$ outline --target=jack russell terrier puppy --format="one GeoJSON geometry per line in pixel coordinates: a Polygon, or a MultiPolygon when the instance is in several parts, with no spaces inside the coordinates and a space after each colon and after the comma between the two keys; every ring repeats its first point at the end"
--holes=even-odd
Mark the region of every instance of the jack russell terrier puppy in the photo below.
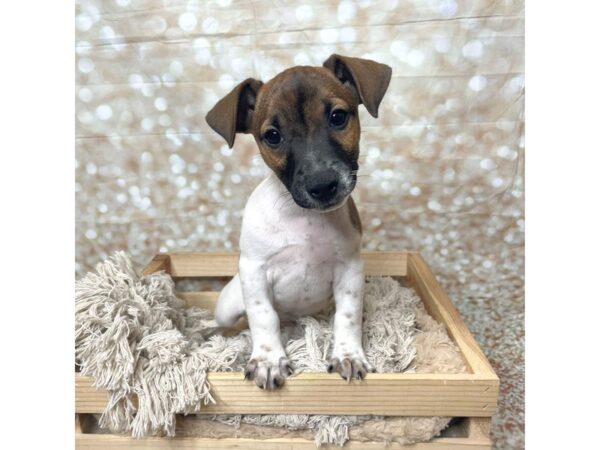
{"type": "Polygon", "coordinates": [[[373,61],[333,54],[320,67],[300,66],[285,70],[266,83],[250,78],[240,83],[208,112],[205,120],[232,148],[236,133],[252,133],[265,162],[272,172],[252,193],[245,207],[240,240],[239,272],[220,293],[214,318],[219,326],[229,327],[246,313],[253,342],[253,351],[245,373],[246,377],[265,389],[277,389],[292,372],[280,335],[280,321],[317,313],[333,298],[335,302],[334,345],[327,372],[337,372],[348,381],[353,378],[361,380],[372,367],[366,359],[362,344],[362,319],[364,278],[361,257],[361,221],[351,194],[357,182],[360,130],[358,105],[362,103],[373,117],[377,117],[379,105],[391,80],[391,67],[373,61]]]}

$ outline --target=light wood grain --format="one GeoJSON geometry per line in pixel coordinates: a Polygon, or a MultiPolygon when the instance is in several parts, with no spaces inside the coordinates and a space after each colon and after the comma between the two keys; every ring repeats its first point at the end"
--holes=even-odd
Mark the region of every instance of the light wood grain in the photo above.
{"type": "MultiPolygon", "coordinates": [[[[95,434],[91,431],[94,427],[87,414],[79,415],[82,426],[76,426],[75,434],[76,440],[76,449],[95,449],[99,450],[126,447],[149,449],[187,448],[204,449],[290,449],[311,450],[315,448],[313,441],[300,438],[259,439],[248,439],[238,438],[216,439],[196,437],[158,438],[134,439],[127,436],[104,434],[95,434]]],[[[491,441],[489,435],[490,418],[468,418],[456,424],[452,425],[444,432],[445,437],[435,438],[428,442],[420,443],[404,448],[395,442],[384,448],[394,450],[487,450],[491,450],[491,441]],[[480,432],[482,423],[488,423],[488,434],[483,436],[480,432]],[[469,433],[473,428],[478,431],[469,433]]],[[[373,450],[383,448],[381,442],[368,442],[348,441],[343,447],[356,450],[373,450]]],[[[339,447],[331,445],[324,445],[323,449],[338,449],[339,447]]],[[[176,420],[187,420],[184,416],[176,420]]]]}
{"type": "Polygon", "coordinates": [[[188,308],[191,307],[198,307],[212,311],[214,311],[219,294],[219,292],[213,291],[197,291],[193,292],[177,292],[177,296],[185,301],[188,308]]]}
{"type": "MultiPolygon", "coordinates": [[[[471,374],[369,374],[364,381],[347,383],[336,374],[318,373],[304,373],[288,379],[282,389],[272,392],[260,390],[251,382],[244,380],[242,373],[208,373],[208,381],[211,386],[211,392],[217,403],[203,408],[201,414],[237,413],[244,414],[367,414],[397,416],[491,416],[495,413],[497,397],[492,381],[480,379],[471,374]]],[[[96,413],[104,411],[107,401],[106,392],[96,390],[92,378],[76,374],[76,413],[96,413]]]]}
{"type": "MultiPolygon", "coordinates": [[[[171,275],[176,278],[185,277],[230,277],[235,275],[238,270],[239,253],[229,252],[215,252],[211,253],[169,253],[171,275]]],[[[361,256],[363,260],[365,275],[405,276],[407,272],[407,252],[363,252],[361,256]]]]}
{"type": "Polygon", "coordinates": [[[408,268],[408,279],[417,292],[429,313],[439,322],[444,324],[449,333],[460,349],[464,358],[472,372],[488,378],[496,383],[496,390],[499,382],[495,373],[476,341],[463,321],[460,315],[438,283],[430,269],[420,254],[411,251],[408,256],[407,264],[408,268]]]}
{"type": "Polygon", "coordinates": [[[467,420],[467,436],[471,438],[478,439],[484,439],[489,438],[491,429],[491,418],[485,417],[472,417],[467,420]]]}
{"type": "MultiPolygon", "coordinates": [[[[123,436],[95,434],[78,434],[76,438],[76,449],[109,450],[120,448],[145,449],[151,450],[178,449],[227,450],[237,449],[258,450],[316,450],[314,441],[296,438],[262,439],[251,439],[233,438],[219,439],[187,437],[134,439],[123,436]]],[[[406,447],[396,443],[385,446],[380,442],[366,442],[348,441],[342,449],[355,450],[379,450],[383,448],[391,450],[491,450],[490,439],[484,440],[465,438],[438,438],[426,443],[419,443],[406,447]]],[[[342,447],[331,445],[320,446],[324,450],[338,450],[342,447]]]]}
{"type": "Polygon", "coordinates": [[[81,415],[76,413],[75,416],[75,433],[78,434],[82,433],[82,426],[81,421],[80,419],[81,415]]]}
{"type": "Polygon", "coordinates": [[[170,273],[170,259],[169,255],[165,254],[157,254],[147,266],[143,269],[143,275],[148,275],[152,273],[165,270],[168,273],[170,273]]]}

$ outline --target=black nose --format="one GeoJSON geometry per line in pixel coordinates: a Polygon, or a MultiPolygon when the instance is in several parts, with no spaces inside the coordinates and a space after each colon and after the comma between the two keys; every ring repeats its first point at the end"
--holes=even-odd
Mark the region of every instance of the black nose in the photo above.
{"type": "Polygon", "coordinates": [[[310,181],[307,183],[306,187],[309,194],[313,199],[320,201],[326,201],[332,199],[337,192],[338,186],[337,174],[333,171],[327,171],[318,173],[312,176],[310,181]]]}

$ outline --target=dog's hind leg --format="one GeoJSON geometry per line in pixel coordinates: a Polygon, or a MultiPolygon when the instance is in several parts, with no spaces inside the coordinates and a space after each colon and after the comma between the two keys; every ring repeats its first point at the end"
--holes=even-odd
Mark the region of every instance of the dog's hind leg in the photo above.
{"type": "Polygon", "coordinates": [[[219,296],[215,310],[215,319],[218,325],[224,327],[228,327],[232,326],[241,318],[245,311],[241,283],[239,278],[239,274],[236,274],[232,280],[224,287],[219,296]]]}

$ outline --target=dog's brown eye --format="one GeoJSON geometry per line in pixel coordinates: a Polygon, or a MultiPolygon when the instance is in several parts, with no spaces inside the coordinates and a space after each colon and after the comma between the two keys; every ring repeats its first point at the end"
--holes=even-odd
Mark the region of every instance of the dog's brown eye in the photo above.
{"type": "Polygon", "coordinates": [[[332,112],[329,119],[329,124],[334,127],[337,128],[341,128],[345,126],[347,122],[348,118],[348,115],[346,111],[339,109],[337,109],[333,111],[332,112]]]}
{"type": "Polygon", "coordinates": [[[273,128],[269,128],[265,133],[263,137],[267,142],[268,144],[272,146],[276,146],[280,144],[281,140],[282,140],[279,131],[273,128]]]}

